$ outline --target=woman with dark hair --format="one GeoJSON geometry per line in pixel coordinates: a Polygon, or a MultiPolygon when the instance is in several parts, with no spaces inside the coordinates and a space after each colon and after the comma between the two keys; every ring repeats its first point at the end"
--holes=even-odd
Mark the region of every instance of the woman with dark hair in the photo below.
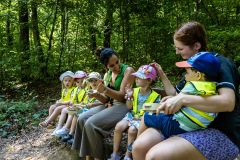
{"type": "Polygon", "coordinates": [[[111,102],[111,107],[106,108],[106,105],[101,105],[94,108],[84,113],[79,116],[76,128],[74,140],[73,144],[72,149],[76,150],[80,149],[80,157],[86,157],[86,159],[103,159],[103,138],[109,136],[118,121],[119,121],[123,118],[128,111],[126,106],[124,97],[125,95],[125,88],[127,84],[133,85],[134,81],[134,76],[130,75],[134,72],[134,69],[120,62],[115,51],[110,48],[98,47],[95,54],[99,57],[100,61],[108,70],[104,77],[104,81],[105,85],[103,84],[98,85],[97,92],[90,95],[96,98],[103,103],[111,102]]]}
{"type": "MultiPolygon", "coordinates": [[[[133,159],[138,160],[182,160],[200,160],[204,159],[219,160],[232,160],[238,156],[240,145],[240,111],[236,104],[239,102],[239,73],[236,67],[231,60],[217,53],[212,53],[220,60],[221,66],[221,70],[217,80],[218,84],[217,87],[218,95],[208,96],[184,95],[171,97],[171,96],[163,98],[157,111],[157,112],[164,111],[165,114],[173,114],[180,110],[184,106],[190,106],[194,109],[206,112],[217,112],[219,113],[215,120],[210,125],[207,129],[183,133],[169,138],[163,141],[162,134],[159,130],[153,128],[149,128],[139,135],[133,145],[133,159]]],[[[180,54],[183,59],[188,59],[193,56],[202,51],[207,51],[207,47],[205,31],[202,25],[197,22],[188,22],[179,27],[176,31],[173,38],[176,50],[176,54],[180,54]]],[[[158,74],[161,79],[168,80],[161,67],[159,64],[154,64],[158,74]]],[[[183,88],[186,82],[185,77],[176,85],[175,89],[178,93],[183,88]]],[[[169,87],[171,83],[167,82],[164,87],[169,87]]]]}

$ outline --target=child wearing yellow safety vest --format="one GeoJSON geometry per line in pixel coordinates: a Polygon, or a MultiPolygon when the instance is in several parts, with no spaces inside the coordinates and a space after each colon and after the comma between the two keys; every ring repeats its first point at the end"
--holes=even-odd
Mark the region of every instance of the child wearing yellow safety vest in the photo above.
{"type": "Polygon", "coordinates": [[[98,85],[103,82],[101,75],[97,72],[91,72],[86,78],[86,83],[90,86],[84,89],[86,89],[86,94],[82,102],[74,104],[73,107],[80,107],[82,108],[80,112],[81,113],[76,113],[73,115],[68,114],[68,116],[69,116],[73,117],[70,122],[70,125],[67,126],[68,123],[69,125],[69,121],[67,119],[66,125],[60,130],[56,131],[56,136],[63,136],[61,140],[61,141],[66,142],[67,142],[72,145],[74,138],[73,136],[75,132],[75,129],[78,117],[81,114],[88,111],[89,110],[94,107],[101,105],[102,103],[99,101],[93,96],[92,96],[96,91],[98,85]]]}
{"type": "Polygon", "coordinates": [[[74,89],[75,88],[73,85],[74,77],[74,73],[71,71],[67,71],[62,74],[61,74],[60,78],[59,78],[62,83],[62,87],[61,98],[60,100],[56,101],[56,103],[50,106],[49,111],[49,117],[44,121],[38,124],[42,127],[44,127],[44,128],[49,126],[49,123],[53,122],[58,116],[61,113],[62,109],[66,107],[70,104],[73,97],[74,89]]]}
{"type": "MultiPolygon", "coordinates": [[[[119,151],[123,132],[127,129],[128,129],[128,146],[132,144],[132,142],[136,139],[137,133],[140,123],[141,117],[143,116],[144,112],[142,109],[143,104],[146,103],[156,103],[160,102],[160,95],[154,91],[152,90],[150,86],[155,83],[156,79],[156,71],[152,66],[148,65],[144,65],[139,68],[137,72],[133,73],[132,75],[136,77],[135,79],[136,85],[139,88],[132,88],[132,86],[128,85],[126,86],[125,90],[126,94],[125,99],[127,99],[126,106],[132,111],[129,111],[121,121],[116,124],[114,132],[114,139],[113,152],[108,160],[119,160],[121,159],[120,150],[119,151]]],[[[131,153],[127,150],[125,154],[124,160],[131,160],[131,153]]]]}
{"type": "MultiPolygon", "coordinates": [[[[170,114],[166,115],[162,113],[158,115],[154,114],[153,115],[145,114],[142,120],[139,131],[138,136],[146,129],[149,127],[157,128],[163,134],[162,139],[163,140],[173,135],[184,133],[188,131],[192,131],[200,129],[206,129],[210,124],[216,117],[218,113],[211,113],[200,111],[189,106],[183,106],[179,111],[174,114],[170,114]]],[[[216,83],[212,82],[217,79],[220,72],[221,66],[220,61],[214,55],[207,52],[200,52],[186,61],[178,62],[176,63],[176,67],[185,68],[186,70],[185,80],[186,82],[184,87],[181,91],[177,96],[182,96],[180,95],[186,94],[204,96],[209,96],[217,94],[216,89],[216,83]]],[[[157,110],[161,110],[160,106],[157,110]]]]}
{"type": "Polygon", "coordinates": [[[74,81],[76,85],[76,87],[74,89],[73,98],[71,99],[71,103],[66,107],[63,109],[62,109],[58,124],[56,128],[52,133],[51,135],[54,136],[56,135],[56,132],[61,131],[63,132],[64,131],[66,132],[68,127],[70,127],[73,116],[69,115],[68,117],[68,112],[67,112],[69,108],[73,108],[71,106],[75,105],[73,104],[78,104],[83,101],[86,96],[86,93],[84,88],[83,83],[84,80],[87,75],[87,73],[83,71],[79,70],[81,71],[77,71],[74,76],[74,81]],[[68,118],[65,127],[63,127],[64,122],[65,124],[66,118],[68,118]]]}

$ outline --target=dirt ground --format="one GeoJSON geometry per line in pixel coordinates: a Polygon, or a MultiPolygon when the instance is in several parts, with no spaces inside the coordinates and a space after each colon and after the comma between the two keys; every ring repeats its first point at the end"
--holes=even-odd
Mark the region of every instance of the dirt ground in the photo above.
{"type": "MultiPolygon", "coordinates": [[[[61,142],[57,138],[50,135],[53,130],[44,129],[38,126],[32,126],[31,130],[23,130],[22,133],[16,136],[8,138],[4,138],[0,137],[0,160],[84,160],[78,156],[78,152],[71,150],[71,146],[66,143],[61,142]]],[[[34,89],[39,96],[37,100],[41,106],[41,104],[46,104],[46,97],[53,98],[53,99],[57,98],[60,93],[55,91],[60,90],[58,85],[52,85],[40,83],[41,84],[34,84],[27,89],[31,91],[34,89]],[[41,88],[41,90],[35,89],[37,88],[41,88]]],[[[7,95],[9,99],[16,99],[12,96],[16,96],[15,92],[11,92],[13,93],[7,95]]],[[[112,144],[110,149],[105,150],[107,156],[111,154],[112,144]]],[[[124,142],[121,146],[127,146],[124,142]]],[[[234,160],[240,160],[240,156],[234,160]]],[[[124,141],[126,141],[127,136],[125,135],[124,141]]],[[[47,107],[49,106],[44,106],[47,107]]]]}
{"type": "Polygon", "coordinates": [[[1,138],[0,141],[0,160],[81,160],[81,159],[76,151],[71,150],[70,145],[67,144],[59,141],[58,139],[50,135],[52,131],[53,130],[47,130],[40,127],[33,127],[31,131],[29,132],[23,132],[21,135],[9,138],[1,138]]]}

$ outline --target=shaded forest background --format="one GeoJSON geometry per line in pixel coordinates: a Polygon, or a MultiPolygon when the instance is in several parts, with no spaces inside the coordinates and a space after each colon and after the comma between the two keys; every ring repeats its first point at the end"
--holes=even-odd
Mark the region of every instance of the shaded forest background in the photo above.
{"type": "Polygon", "coordinates": [[[0,63],[1,89],[12,86],[17,83],[39,80],[46,80],[57,78],[64,70],[84,70],[88,72],[92,71],[105,72],[104,68],[93,54],[94,49],[98,46],[102,45],[106,47],[110,47],[117,51],[122,62],[131,65],[136,69],[141,65],[154,61],[160,63],[169,76],[178,76],[178,70],[173,63],[181,58],[175,55],[172,37],[175,30],[181,23],[194,20],[201,22],[206,27],[209,43],[210,51],[215,51],[225,55],[233,60],[237,66],[240,66],[240,0],[210,0],[206,1],[202,0],[186,0],[182,1],[176,0],[0,0],[0,63]]]}
{"type": "Polygon", "coordinates": [[[37,125],[42,117],[46,117],[49,105],[55,101],[50,99],[59,98],[61,88],[58,78],[61,73],[67,70],[71,70],[74,72],[78,70],[85,70],[86,72],[97,71],[104,75],[105,70],[93,53],[97,46],[101,46],[110,47],[117,51],[122,63],[130,65],[137,69],[140,65],[149,63],[154,61],[159,63],[174,83],[182,74],[177,67],[174,66],[175,62],[181,59],[180,55],[176,57],[172,39],[175,29],[181,24],[188,21],[199,21],[204,25],[207,32],[210,51],[214,51],[225,55],[233,60],[239,68],[240,64],[240,0],[234,0],[118,0],[0,0],[0,7],[0,116],[0,135],[4,137],[14,135],[23,129],[31,129],[32,125],[37,125]]]}

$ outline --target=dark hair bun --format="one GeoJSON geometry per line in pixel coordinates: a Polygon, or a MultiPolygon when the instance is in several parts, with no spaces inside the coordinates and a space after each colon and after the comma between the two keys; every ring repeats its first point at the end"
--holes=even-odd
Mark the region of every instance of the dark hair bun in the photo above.
{"type": "Polygon", "coordinates": [[[102,46],[99,46],[95,51],[95,55],[99,57],[100,57],[101,52],[106,48],[102,46]]]}

